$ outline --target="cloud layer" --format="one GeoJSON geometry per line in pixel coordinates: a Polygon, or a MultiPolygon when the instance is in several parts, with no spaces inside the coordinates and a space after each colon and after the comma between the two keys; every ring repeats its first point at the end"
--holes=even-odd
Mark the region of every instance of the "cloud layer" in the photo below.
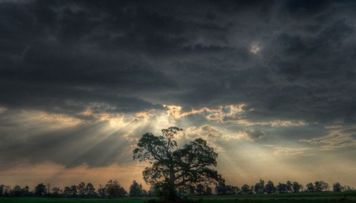
{"type": "MultiPolygon", "coordinates": [[[[37,164],[50,163],[69,168],[86,166],[90,168],[111,166],[115,164],[131,164],[131,149],[142,133],[149,131],[158,133],[161,128],[176,125],[187,129],[181,141],[199,136],[208,139],[222,154],[221,162],[225,166],[235,166],[241,174],[262,166],[256,162],[280,164],[289,169],[298,162],[302,171],[309,171],[309,161],[326,165],[326,160],[336,163],[344,162],[356,165],[352,158],[355,154],[356,88],[356,71],[354,67],[356,54],[355,15],[356,4],[351,1],[229,1],[122,1],[110,0],[48,1],[44,0],[14,1],[2,0],[0,5],[0,154],[1,170],[6,170],[19,164],[37,164]],[[258,155],[255,161],[250,155],[251,150],[258,155]]],[[[231,177],[238,172],[227,172],[231,177]]]]}

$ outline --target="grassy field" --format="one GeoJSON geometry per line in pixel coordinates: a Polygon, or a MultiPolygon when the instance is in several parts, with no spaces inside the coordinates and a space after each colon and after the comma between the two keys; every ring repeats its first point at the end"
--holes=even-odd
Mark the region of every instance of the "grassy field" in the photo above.
{"type": "Polygon", "coordinates": [[[143,199],[126,198],[114,199],[76,199],[56,198],[35,198],[29,197],[31,198],[0,198],[0,203],[143,203],[146,201],[143,199]]]}
{"type": "MultiPolygon", "coordinates": [[[[356,203],[356,193],[302,193],[298,194],[290,194],[268,195],[247,195],[225,196],[194,197],[190,198],[195,200],[200,203],[335,203],[339,202],[346,203],[356,203]]],[[[109,199],[75,199],[53,198],[0,198],[0,203],[143,203],[149,198],[131,198],[109,199]]]]}

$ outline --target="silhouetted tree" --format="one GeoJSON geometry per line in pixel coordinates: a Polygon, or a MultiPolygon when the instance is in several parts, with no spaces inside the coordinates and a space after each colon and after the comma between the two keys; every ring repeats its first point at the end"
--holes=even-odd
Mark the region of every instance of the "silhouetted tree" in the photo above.
{"type": "MultiPolygon", "coordinates": [[[[48,192],[49,186],[44,185],[43,183],[39,184],[35,187],[34,193],[30,191],[28,186],[22,187],[18,185],[13,187],[2,185],[0,185],[0,196],[12,197],[33,196],[33,193],[37,196],[42,196],[46,195],[49,197],[76,197],[78,188],[82,197],[103,197],[114,198],[126,196],[126,191],[117,181],[109,180],[104,188],[100,185],[97,193],[92,183],[86,183],[88,184],[81,183],[78,185],[66,186],[63,191],[58,187],[51,187],[51,192],[48,192]]],[[[253,186],[245,184],[241,187],[241,191],[238,187],[231,185],[226,185],[224,180],[220,179],[215,188],[217,195],[231,195],[240,193],[245,194],[253,194],[254,191],[261,191],[260,186],[264,185],[264,192],[270,194],[276,192],[280,193],[295,192],[300,192],[303,188],[303,186],[297,182],[286,181],[286,183],[280,183],[275,187],[272,181],[269,180],[265,185],[263,180],[261,180],[253,186]]],[[[148,194],[152,196],[163,195],[161,194],[167,191],[158,184],[152,184],[149,193],[142,189],[142,185],[134,181],[130,187],[130,191],[129,195],[133,197],[145,196],[148,194]]],[[[212,195],[212,190],[207,183],[207,186],[200,183],[196,185],[185,185],[185,187],[178,187],[179,195],[183,196],[196,194],[199,195],[212,195]]],[[[316,181],[313,183],[307,183],[305,192],[322,192],[328,190],[328,183],[321,181],[316,181]]],[[[335,192],[354,191],[354,189],[348,186],[343,186],[338,182],[333,184],[332,191],[335,192]]]]}
{"type": "Polygon", "coordinates": [[[220,183],[216,185],[216,193],[219,195],[231,195],[236,194],[238,193],[240,189],[238,187],[230,185],[226,185],[225,183],[221,182],[220,183]]]}
{"type": "Polygon", "coordinates": [[[161,196],[160,186],[158,184],[155,184],[151,185],[149,190],[148,193],[149,196],[161,196]]]}
{"type": "Polygon", "coordinates": [[[131,186],[130,185],[129,196],[136,197],[144,196],[143,195],[143,191],[142,186],[143,185],[139,184],[134,180],[131,186]]]}
{"type": "Polygon", "coordinates": [[[22,188],[20,187],[22,186],[16,185],[12,190],[12,192],[11,192],[13,196],[19,197],[24,195],[24,192],[22,188]]]}
{"type": "Polygon", "coordinates": [[[288,189],[288,185],[283,183],[279,183],[276,188],[279,193],[285,193],[289,192],[288,189]]]}
{"type": "Polygon", "coordinates": [[[89,182],[89,183],[86,184],[84,191],[86,197],[93,197],[97,196],[96,191],[95,193],[95,188],[93,184],[89,182]]]}
{"type": "Polygon", "coordinates": [[[256,183],[254,189],[255,193],[264,193],[264,190],[265,184],[264,180],[260,179],[258,183],[256,183]]]}
{"type": "Polygon", "coordinates": [[[241,190],[236,186],[230,185],[226,185],[226,191],[228,192],[225,192],[229,195],[239,194],[237,193],[241,190]]]}
{"type": "Polygon", "coordinates": [[[58,197],[59,197],[62,192],[63,191],[59,188],[61,187],[54,187],[52,188],[52,192],[51,196],[58,197]]]}
{"type": "Polygon", "coordinates": [[[27,196],[31,196],[32,194],[30,191],[29,186],[25,186],[23,189],[24,195],[27,196]]]}
{"type": "Polygon", "coordinates": [[[122,197],[126,195],[127,193],[123,187],[115,180],[110,180],[105,186],[105,191],[107,196],[110,198],[122,197]]]}
{"type": "Polygon", "coordinates": [[[99,185],[98,194],[100,197],[106,197],[106,192],[105,187],[102,187],[102,185],[99,185]]]}
{"type": "Polygon", "coordinates": [[[71,191],[70,187],[66,186],[65,186],[63,190],[63,195],[66,197],[70,197],[71,195],[71,191]]]}
{"type": "Polygon", "coordinates": [[[85,188],[86,184],[83,182],[82,182],[78,184],[77,187],[78,194],[80,197],[84,197],[85,195],[85,188]]]}
{"type": "Polygon", "coordinates": [[[226,186],[224,181],[220,181],[216,184],[215,188],[215,192],[219,195],[225,195],[226,193],[226,186]]]}
{"type": "Polygon", "coordinates": [[[250,186],[246,184],[244,184],[241,188],[241,192],[245,194],[247,194],[251,192],[250,186]]]}
{"type": "Polygon", "coordinates": [[[289,192],[293,192],[293,184],[289,179],[286,183],[287,187],[287,191],[289,192]]]}
{"type": "Polygon", "coordinates": [[[343,188],[343,186],[338,182],[336,183],[334,183],[333,186],[333,191],[336,192],[342,192],[343,188]]]}
{"type": "Polygon", "coordinates": [[[347,185],[344,185],[343,187],[343,191],[355,191],[355,189],[347,185]]]}
{"type": "Polygon", "coordinates": [[[11,195],[11,187],[6,185],[1,185],[0,187],[2,192],[2,196],[7,196],[11,195]]]}
{"type": "Polygon", "coordinates": [[[300,192],[301,191],[303,186],[297,182],[293,182],[292,188],[294,193],[300,192]]]}
{"type": "Polygon", "coordinates": [[[316,192],[315,187],[313,183],[308,183],[306,186],[306,191],[309,192],[315,192],[315,190],[316,192]]]}
{"type": "Polygon", "coordinates": [[[272,181],[270,179],[265,186],[265,192],[269,194],[272,193],[273,193],[277,190],[276,189],[272,181]]]}
{"type": "Polygon", "coordinates": [[[315,181],[314,187],[315,185],[315,190],[316,192],[320,192],[328,190],[329,186],[328,183],[327,183],[323,181],[315,181]]]}
{"type": "Polygon", "coordinates": [[[77,185],[72,185],[70,186],[66,186],[63,191],[64,196],[69,197],[77,197],[78,195],[78,189],[77,185]]]}
{"type": "Polygon", "coordinates": [[[5,186],[1,184],[0,187],[0,196],[3,196],[5,192],[4,188],[5,186]]]}
{"type": "Polygon", "coordinates": [[[46,185],[45,185],[42,183],[38,184],[35,188],[35,195],[38,196],[43,196],[47,194],[47,189],[46,185]]]}
{"type": "Polygon", "coordinates": [[[141,161],[147,161],[152,164],[150,167],[146,167],[143,173],[144,179],[148,184],[158,184],[165,191],[164,194],[167,199],[172,200],[176,199],[176,192],[179,187],[185,187],[202,183],[211,184],[220,180],[221,176],[212,167],[216,166],[217,164],[216,160],[218,155],[211,146],[208,146],[206,141],[202,139],[197,139],[187,144],[181,148],[178,147],[175,137],[182,129],[175,127],[171,127],[167,129],[162,129],[162,136],[156,136],[150,133],[144,134],[137,144],[137,148],[133,151],[134,159],[137,159],[141,161]]]}

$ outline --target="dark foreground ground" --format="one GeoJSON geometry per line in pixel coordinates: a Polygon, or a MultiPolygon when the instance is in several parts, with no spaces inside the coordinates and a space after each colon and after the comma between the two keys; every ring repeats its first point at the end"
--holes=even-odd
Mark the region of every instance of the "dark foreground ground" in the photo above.
{"type": "MultiPolygon", "coordinates": [[[[270,195],[247,195],[225,196],[193,197],[188,199],[194,200],[198,203],[264,203],[328,203],[335,203],[339,202],[346,203],[356,203],[356,192],[354,193],[308,193],[292,194],[270,195]]],[[[150,198],[131,198],[109,199],[76,199],[54,198],[30,198],[0,198],[0,203],[142,203],[147,202],[150,198]]]]}

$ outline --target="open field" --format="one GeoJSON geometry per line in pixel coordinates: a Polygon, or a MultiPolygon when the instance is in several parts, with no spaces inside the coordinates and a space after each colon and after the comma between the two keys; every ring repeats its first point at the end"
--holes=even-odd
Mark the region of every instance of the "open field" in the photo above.
{"type": "Polygon", "coordinates": [[[0,203],[142,203],[146,201],[143,199],[124,198],[116,199],[76,199],[56,198],[34,198],[28,197],[30,198],[0,198],[0,203]]]}
{"type": "MultiPolygon", "coordinates": [[[[190,198],[195,200],[200,203],[266,203],[308,203],[333,203],[337,202],[348,203],[356,203],[356,193],[300,193],[300,194],[260,195],[246,195],[224,196],[195,197],[190,198]]],[[[0,198],[0,203],[143,203],[150,198],[131,198],[109,199],[75,199],[53,198],[33,198],[29,197],[27,198],[0,198]]]]}
{"type": "Polygon", "coordinates": [[[273,203],[290,203],[288,202],[295,203],[307,203],[342,202],[346,203],[349,202],[356,202],[356,194],[346,194],[344,195],[338,194],[285,194],[283,195],[246,195],[217,197],[206,197],[198,200],[203,203],[273,203]]]}

